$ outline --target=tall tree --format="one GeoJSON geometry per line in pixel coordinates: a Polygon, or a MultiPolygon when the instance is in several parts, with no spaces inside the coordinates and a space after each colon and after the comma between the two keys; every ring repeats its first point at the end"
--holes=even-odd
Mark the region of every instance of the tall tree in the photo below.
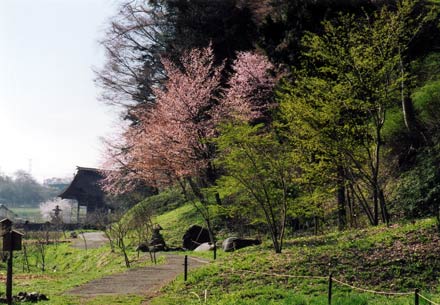
{"type": "Polygon", "coordinates": [[[275,252],[280,254],[282,250],[288,213],[296,196],[296,191],[292,181],[296,172],[290,159],[289,146],[281,144],[275,133],[271,131],[262,131],[262,125],[253,126],[240,122],[222,125],[221,134],[216,140],[220,154],[216,162],[225,169],[225,173],[217,183],[217,187],[223,195],[246,194],[249,198],[247,214],[251,212],[256,217],[255,222],[261,222],[270,235],[275,252]]]}
{"type": "Polygon", "coordinates": [[[117,170],[110,172],[107,180],[110,191],[114,185],[120,185],[120,179],[137,180],[144,181],[151,185],[162,186],[171,185],[177,182],[188,183],[193,194],[199,201],[193,201],[196,207],[205,220],[211,235],[212,242],[215,242],[211,220],[210,203],[201,189],[212,184],[217,177],[216,169],[212,163],[214,148],[207,140],[214,132],[214,125],[210,113],[219,95],[222,66],[214,66],[214,55],[211,47],[200,49],[194,49],[184,54],[180,59],[179,67],[166,58],[161,59],[168,79],[162,87],[155,88],[156,103],[152,106],[138,107],[134,113],[137,125],[132,125],[127,129],[121,142],[116,149],[111,149],[111,159],[117,170]]]}
{"type": "Polygon", "coordinates": [[[288,212],[291,206],[296,193],[292,182],[295,169],[290,161],[290,153],[288,147],[280,142],[275,131],[271,130],[267,117],[273,106],[273,91],[277,80],[273,74],[274,66],[268,61],[267,57],[257,53],[239,53],[233,65],[234,74],[230,78],[224,97],[216,109],[220,118],[219,136],[214,140],[218,148],[219,156],[215,162],[225,170],[224,174],[217,182],[216,189],[225,196],[234,196],[246,194],[248,196],[246,213],[251,212],[256,217],[256,221],[261,222],[269,232],[276,254],[282,251],[288,212]],[[266,124],[256,124],[262,121],[266,124]]]}
{"type": "Polygon", "coordinates": [[[405,1],[399,5],[398,10],[393,11],[385,7],[371,15],[361,18],[350,15],[341,15],[335,22],[325,22],[323,35],[308,33],[303,40],[305,51],[303,55],[306,60],[303,71],[297,75],[297,80],[290,87],[282,102],[282,111],[287,127],[292,133],[293,144],[308,147],[309,160],[326,160],[325,164],[329,165],[337,175],[336,180],[340,217],[344,214],[343,210],[345,186],[349,184],[354,196],[358,199],[372,224],[377,225],[380,217],[386,223],[389,219],[383,190],[382,161],[384,140],[382,131],[386,118],[387,110],[399,103],[401,84],[409,75],[401,75],[400,64],[401,38],[398,34],[402,26],[401,17],[409,11],[413,4],[405,1]],[[372,203],[368,202],[367,197],[372,197],[372,203]],[[304,131],[297,131],[298,127],[304,131]],[[368,190],[369,195],[364,194],[368,190]]]}

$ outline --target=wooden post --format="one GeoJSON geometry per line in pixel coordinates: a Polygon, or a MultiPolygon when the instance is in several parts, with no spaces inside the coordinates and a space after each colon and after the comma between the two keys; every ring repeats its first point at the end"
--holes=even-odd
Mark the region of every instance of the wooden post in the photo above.
{"type": "Polygon", "coordinates": [[[216,243],[214,243],[213,254],[213,259],[216,260],[217,254],[217,248],[216,243]]]}
{"type": "MultiPolygon", "coordinates": [[[[12,279],[13,259],[13,253],[12,246],[9,251],[9,255],[7,263],[7,269],[6,288],[6,296],[8,305],[11,305],[12,303],[12,279]]],[[[11,232],[10,232],[6,234],[11,234],[11,232]]]]}
{"type": "Polygon", "coordinates": [[[188,257],[189,256],[185,255],[184,262],[184,279],[185,283],[187,281],[188,265],[188,257]]]}
{"type": "Polygon", "coordinates": [[[415,289],[415,295],[414,293],[415,301],[415,305],[419,305],[419,289],[415,289]]]}
{"type": "Polygon", "coordinates": [[[331,272],[329,276],[328,289],[328,305],[331,305],[332,299],[332,274],[331,272]]]}

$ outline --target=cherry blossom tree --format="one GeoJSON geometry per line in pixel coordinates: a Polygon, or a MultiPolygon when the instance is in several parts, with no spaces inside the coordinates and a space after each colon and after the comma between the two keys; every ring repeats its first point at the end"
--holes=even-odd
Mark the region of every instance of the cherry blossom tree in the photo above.
{"type": "MultiPolygon", "coordinates": [[[[120,193],[134,188],[138,182],[145,182],[150,185],[160,187],[171,185],[179,182],[185,192],[188,186],[187,197],[198,199],[192,201],[205,221],[211,236],[211,241],[215,243],[211,220],[212,216],[210,198],[212,193],[203,191],[214,184],[219,175],[213,162],[216,149],[211,139],[218,133],[217,125],[224,120],[239,118],[248,121],[261,117],[270,103],[275,80],[269,72],[273,67],[264,56],[249,52],[238,53],[226,90],[222,90],[222,83],[224,75],[224,64],[216,65],[212,48],[210,47],[199,49],[194,49],[183,54],[177,65],[165,58],[161,59],[167,78],[163,85],[154,88],[155,105],[139,105],[130,112],[135,123],[125,128],[120,138],[107,144],[107,154],[111,170],[107,172],[106,189],[113,193],[120,193]]],[[[219,194],[213,193],[216,203],[220,203],[219,194]]]]}
{"type": "Polygon", "coordinates": [[[162,62],[168,78],[162,87],[157,86],[154,91],[156,98],[154,106],[139,105],[130,112],[136,123],[125,127],[119,138],[106,142],[108,162],[105,167],[115,170],[107,172],[107,190],[113,193],[123,192],[135,186],[137,181],[148,181],[149,185],[162,186],[174,183],[179,179],[202,178],[201,186],[207,186],[215,181],[216,176],[215,169],[211,163],[215,149],[208,139],[214,136],[217,123],[228,119],[237,118],[247,121],[260,117],[270,106],[273,88],[276,80],[270,73],[274,68],[265,56],[254,52],[239,52],[234,62],[232,74],[228,82],[228,89],[221,91],[222,65],[215,66],[212,48],[194,49],[181,56],[179,67],[164,57],[162,62]]]}
{"type": "Polygon", "coordinates": [[[118,169],[124,170],[120,173],[109,174],[114,177],[123,173],[130,180],[140,179],[159,186],[166,185],[173,183],[175,179],[206,175],[209,161],[213,153],[213,149],[206,139],[211,135],[214,126],[209,112],[216,101],[220,87],[220,82],[222,66],[214,66],[213,50],[209,47],[204,49],[195,49],[184,54],[181,58],[179,67],[163,57],[162,61],[168,78],[163,86],[155,88],[154,93],[156,97],[155,105],[146,107],[140,104],[132,114],[135,118],[136,123],[128,127],[122,134],[122,138],[107,146],[109,158],[118,169]]]}
{"type": "Polygon", "coordinates": [[[146,106],[140,105],[132,112],[136,124],[129,126],[123,133],[121,138],[112,145],[108,145],[108,154],[115,170],[108,173],[106,181],[106,189],[115,192],[120,192],[134,186],[136,181],[148,181],[149,185],[162,186],[170,185],[178,181],[184,181],[188,183],[192,191],[192,195],[198,199],[194,204],[205,220],[211,235],[211,241],[216,242],[213,235],[208,201],[201,190],[215,180],[216,176],[212,163],[214,148],[207,139],[213,135],[214,123],[210,114],[211,109],[218,101],[223,65],[214,66],[214,56],[211,46],[203,49],[194,49],[184,54],[180,59],[179,67],[164,57],[162,62],[168,78],[163,86],[155,88],[154,93],[156,100],[154,106],[146,106]]]}
{"type": "Polygon", "coordinates": [[[241,121],[251,121],[261,118],[273,105],[272,101],[273,91],[277,78],[272,75],[275,69],[266,56],[253,52],[239,52],[236,59],[233,64],[233,73],[229,80],[227,89],[224,96],[216,110],[215,116],[221,120],[228,119],[237,119],[241,121]]]}

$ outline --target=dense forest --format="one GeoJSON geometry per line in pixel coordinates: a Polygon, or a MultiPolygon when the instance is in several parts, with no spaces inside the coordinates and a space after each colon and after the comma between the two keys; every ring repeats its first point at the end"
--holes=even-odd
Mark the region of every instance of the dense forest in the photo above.
{"type": "Polygon", "coordinates": [[[0,203],[5,205],[8,207],[38,207],[40,203],[44,202],[57,196],[60,192],[62,187],[66,186],[65,182],[55,185],[49,185],[47,184],[43,185],[39,183],[27,172],[19,170],[12,177],[0,173],[0,203]]]}
{"type": "Polygon", "coordinates": [[[313,221],[316,231],[322,226],[336,226],[341,230],[428,216],[440,217],[440,148],[438,144],[440,108],[440,4],[435,0],[320,0],[316,1],[290,0],[255,1],[251,0],[139,0],[125,2],[111,21],[101,42],[106,51],[107,63],[96,71],[96,81],[102,90],[102,100],[121,109],[126,128],[106,141],[108,173],[105,188],[115,194],[126,193],[145,183],[161,192],[177,186],[187,201],[192,202],[204,220],[214,242],[220,218],[231,223],[238,221],[269,235],[276,252],[282,252],[284,235],[313,221]]]}

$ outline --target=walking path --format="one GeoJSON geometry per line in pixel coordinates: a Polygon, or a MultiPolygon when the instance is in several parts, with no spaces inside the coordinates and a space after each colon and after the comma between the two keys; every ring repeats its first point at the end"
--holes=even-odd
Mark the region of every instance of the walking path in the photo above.
{"type": "MultiPolygon", "coordinates": [[[[131,269],[124,272],[103,277],[89,282],[66,292],[67,294],[76,295],[83,297],[92,297],[102,295],[117,295],[132,294],[152,296],[162,287],[174,279],[183,272],[183,267],[184,257],[180,255],[163,253],[161,255],[165,256],[165,263],[163,264],[131,269]]],[[[99,232],[84,233],[88,249],[94,247],[98,247],[108,241],[103,234],[99,232]]],[[[188,261],[189,269],[197,268],[208,263],[208,260],[194,257],[188,257],[188,261]]],[[[81,234],[72,246],[84,249],[84,241],[81,234]]]]}
{"type": "Polygon", "coordinates": [[[108,240],[103,232],[86,232],[84,233],[80,233],[76,239],[72,242],[72,246],[76,248],[85,249],[86,245],[88,249],[97,248],[103,245],[108,243],[108,240]]]}
{"type": "MultiPolygon", "coordinates": [[[[87,283],[71,290],[67,292],[68,294],[79,295],[85,297],[91,297],[101,295],[118,295],[129,294],[148,295],[157,291],[163,286],[173,280],[175,277],[183,272],[183,265],[184,257],[180,255],[171,255],[165,254],[166,261],[165,264],[144,267],[133,269],[129,269],[125,272],[104,277],[87,283]]],[[[198,258],[189,257],[189,269],[199,267],[209,262],[198,258]]]]}

